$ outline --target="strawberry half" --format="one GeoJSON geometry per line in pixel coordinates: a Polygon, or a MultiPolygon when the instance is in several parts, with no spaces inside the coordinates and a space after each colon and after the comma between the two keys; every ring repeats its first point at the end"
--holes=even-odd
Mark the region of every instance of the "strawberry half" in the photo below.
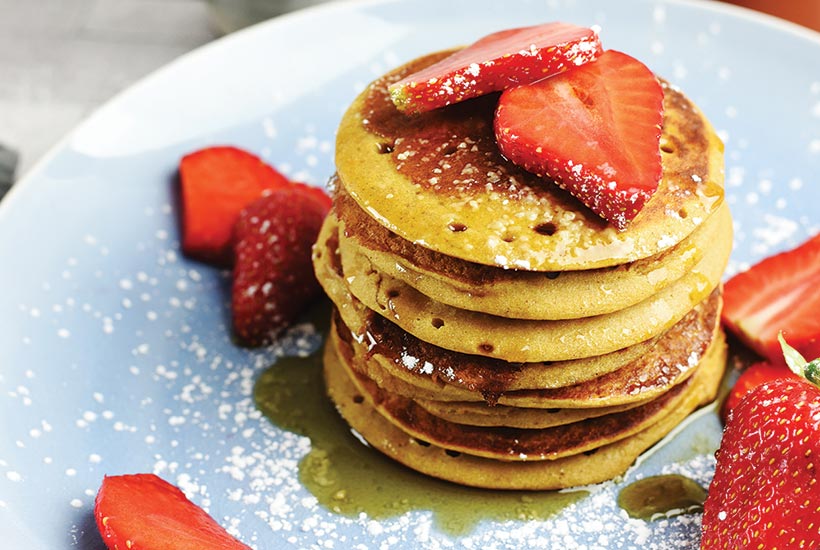
{"type": "Polygon", "coordinates": [[[177,488],[153,474],[105,476],[95,501],[94,514],[99,531],[108,549],[113,550],[162,550],[166,549],[181,550],[250,550],[250,547],[240,542],[226,532],[213,518],[191,501],[177,488]]]}
{"type": "Polygon", "coordinates": [[[792,346],[805,356],[820,357],[820,291],[820,235],[816,235],[796,248],[770,257],[760,262],[747,271],[736,275],[725,284],[722,320],[726,327],[757,353],[773,362],[783,361],[777,337],[780,330],[792,346]]]}
{"type": "Polygon", "coordinates": [[[233,257],[231,247],[233,227],[241,210],[248,204],[266,192],[289,185],[288,179],[256,156],[239,148],[227,146],[215,146],[196,151],[182,158],[179,166],[182,214],[182,250],[187,256],[220,266],[229,266],[233,257]]]}
{"type": "Polygon", "coordinates": [[[399,109],[408,113],[424,112],[511,87],[532,82],[564,71],[572,67],[594,60],[601,52],[600,40],[595,30],[564,23],[555,22],[540,25],[506,30],[485,36],[473,44],[436,63],[393,84],[389,88],[392,101],[399,109]]]}
{"type": "Polygon", "coordinates": [[[308,304],[321,294],[321,289],[315,277],[311,259],[312,246],[316,240],[323,221],[330,207],[330,199],[319,190],[302,184],[294,184],[259,199],[252,203],[241,212],[235,228],[235,259],[232,292],[232,312],[234,333],[242,345],[255,346],[268,344],[285,328],[295,320],[308,304]]]}
{"type": "MultiPolygon", "coordinates": [[[[727,425],[718,451],[716,470],[704,507],[701,549],[717,549],[763,548],[770,549],[811,549],[820,547],[820,486],[818,482],[820,467],[820,389],[802,377],[778,378],[757,387],[744,397],[734,410],[727,425]]],[[[817,361],[807,364],[800,356],[802,372],[812,375],[815,383],[819,382],[817,361]]],[[[787,350],[787,362],[793,363],[787,350]]]]}
{"type": "Polygon", "coordinates": [[[609,49],[596,60],[556,76],[525,86],[509,89],[501,94],[495,117],[495,134],[501,152],[511,161],[540,176],[550,178],[620,230],[625,229],[658,187],[662,171],[660,145],[664,93],[659,81],[645,65],[628,55],[609,49]]]}

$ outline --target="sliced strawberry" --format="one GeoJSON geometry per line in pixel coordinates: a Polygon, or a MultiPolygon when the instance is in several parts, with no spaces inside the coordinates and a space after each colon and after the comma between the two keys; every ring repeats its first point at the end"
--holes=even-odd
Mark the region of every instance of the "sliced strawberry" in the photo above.
{"type": "Polygon", "coordinates": [[[231,242],[233,227],[242,208],[266,192],[289,184],[288,179],[256,156],[246,151],[231,146],[217,146],[199,150],[183,157],[179,165],[182,212],[182,248],[184,253],[190,257],[221,266],[229,266],[232,259],[231,242]]]}
{"type": "Polygon", "coordinates": [[[232,312],[234,332],[240,343],[247,346],[267,345],[285,328],[293,322],[311,301],[320,295],[321,289],[315,277],[311,260],[311,251],[331,202],[323,193],[317,196],[317,190],[306,185],[296,184],[278,190],[253,202],[240,213],[235,230],[235,259],[232,294],[232,312]]]}
{"type": "Polygon", "coordinates": [[[107,547],[112,550],[250,550],[250,547],[240,542],[226,532],[213,518],[191,501],[177,488],[153,474],[105,476],[95,501],[94,514],[98,528],[107,547]]]}
{"type": "Polygon", "coordinates": [[[656,190],[661,176],[660,140],[663,108],[663,89],[655,76],[644,64],[625,54],[609,49],[596,60],[559,75],[528,85],[507,90],[501,95],[495,118],[495,132],[500,150],[511,161],[538,175],[550,178],[620,230],[624,230],[656,190]]]}
{"type": "Polygon", "coordinates": [[[725,326],[756,352],[772,361],[782,361],[782,353],[776,336],[781,331],[792,346],[805,356],[812,357],[820,356],[820,293],[820,234],[796,248],[767,258],[729,280],[724,287],[724,306],[721,318],[725,326]]]}
{"type": "Polygon", "coordinates": [[[488,35],[464,49],[390,86],[391,99],[400,110],[409,113],[424,112],[514,86],[533,82],[595,59],[601,52],[600,40],[595,30],[564,23],[555,22],[534,26],[505,30],[488,35]]]}
{"type": "Polygon", "coordinates": [[[721,416],[725,422],[728,422],[730,416],[742,399],[744,397],[758,386],[776,379],[783,378],[796,377],[782,361],[775,363],[771,363],[767,361],[755,363],[744,370],[728,394],[721,408],[721,416]]]}

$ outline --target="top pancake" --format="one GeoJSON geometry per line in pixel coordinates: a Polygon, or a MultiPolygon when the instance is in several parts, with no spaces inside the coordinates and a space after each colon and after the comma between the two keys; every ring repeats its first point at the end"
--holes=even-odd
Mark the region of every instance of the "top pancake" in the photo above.
{"type": "Polygon", "coordinates": [[[723,198],[723,147],[708,121],[680,91],[665,84],[664,119],[661,141],[663,176],[657,192],[626,230],[619,232],[554,183],[531,174],[504,159],[496,146],[492,124],[497,95],[486,96],[420,115],[406,116],[392,105],[387,89],[389,84],[451,53],[441,52],[420,58],[378,79],[354,101],[343,118],[337,134],[336,155],[337,172],[346,189],[363,210],[387,228],[410,241],[446,255],[481,264],[535,271],[557,271],[591,269],[622,264],[657,254],[683,240],[719,206],[723,198]]]}

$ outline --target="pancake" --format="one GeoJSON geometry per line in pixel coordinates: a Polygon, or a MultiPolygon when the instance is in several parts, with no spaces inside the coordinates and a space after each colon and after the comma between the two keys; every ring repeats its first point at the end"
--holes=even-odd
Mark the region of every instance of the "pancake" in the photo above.
{"type": "MultiPolygon", "coordinates": [[[[497,392],[519,389],[546,388],[568,386],[592,379],[620,368],[636,358],[649,352],[655,344],[657,337],[607,354],[573,360],[550,362],[521,362],[513,363],[495,358],[471,355],[469,361],[464,359],[452,360],[439,356],[435,376],[451,385],[459,385],[472,391],[484,391],[497,392]]],[[[345,325],[352,328],[359,335],[368,332],[376,334],[389,329],[394,324],[368,309],[348,292],[338,294],[336,305],[345,325]],[[371,326],[378,321],[379,327],[371,326]]],[[[327,263],[339,279],[343,276],[340,256],[337,251],[340,242],[330,217],[323,226],[314,251],[314,261],[318,263],[327,253],[327,263]]],[[[401,330],[401,338],[414,338],[407,345],[429,345],[401,330]]],[[[435,354],[454,353],[433,345],[435,354]]],[[[333,284],[332,280],[321,284],[333,284]]]]}
{"type": "Polygon", "coordinates": [[[484,402],[444,401],[418,399],[414,402],[429,413],[446,421],[474,426],[498,426],[534,429],[560,426],[588,419],[624,411],[639,406],[645,402],[641,402],[605,407],[580,409],[562,408],[528,408],[499,405],[490,405],[484,402]]]}
{"type": "MultiPolygon", "coordinates": [[[[362,328],[352,330],[345,324],[338,312],[334,315],[332,337],[350,344],[362,364],[360,368],[378,383],[394,392],[410,397],[440,401],[485,401],[493,405],[500,402],[525,407],[596,407],[620,405],[651,398],[683,379],[694,365],[698,363],[717,330],[721,306],[720,294],[716,290],[706,301],[696,307],[668,331],[615,370],[572,385],[557,386],[549,380],[549,374],[561,372],[561,367],[573,362],[556,363],[540,369],[542,384],[523,384],[517,379],[524,367],[498,360],[448,351],[419,340],[377,315],[370,313],[362,328]]],[[[594,358],[585,362],[594,367],[594,358]]],[[[603,362],[612,358],[602,357],[603,362]]]]}
{"type": "Polygon", "coordinates": [[[443,52],[422,57],[391,72],[374,82],[353,102],[341,121],[336,140],[337,173],[350,195],[369,216],[404,239],[446,255],[481,264],[535,271],[585,270],[622,264],[657,255],[685,239],[717,209],[723,199],[723,146],[706,118],[677,88],[664,84],[664,118],[660,145],[663,167],[660,187],[625,231],[619,232],[549,180],[539,178],[504,159],[496,146],[492,123],[497,95],[493,94],[412,117],[399,113],[388,98],[387,85],[451,53],[443,52]]]}
{"type": "Polygon", "coordinates": [[[345,355],[337,352],[341,360],[339,363],[353,382],[359,393],[365,395],[374,408],[391,423],[412,436],[449,450],[497,460],[552,460],[588,451],[625,438],[647,428],[667,415],[682,403],[687,393],[693,391],[691,378],[673,387],[655,399],[628,410],[549,428],[483,427],[450,422],[431,414],[412,400],[383,390],[367,377],[357,373],[346,362],[345,355]]]}
{"type": "MultiPolygon", "coordinates": [[[[498,404],[529,408],[589,408],[608,407],[639,402],[654,398],[687,379],[692,373],[710,345],[719,326],[720,297],[717,291],[697,312],[698,322],[687,323],[674,337],[659,340],[651,352],[641,356],[618,370],[577,385],[547,389],[471,392],[438,383],[430,375],[401,376],[405,371],[383,358],[380,346],[370,339],[357,341],[349,331],[335,323],[330,338],[337,346],[350,348],[352,367],[387,391],[413,399],[483,401],[493,405],[498,404]]],[[[421,368],[422,372],[432,370],[421,368]]]]}
{"type": "Polygon", "coordinates": [[[687,393],[684,400],[668,414],[647,428],[631,436],[586,452],[554,460],[522,461],[517,462],[501,461],[451,451],[419,440],[393,425],[375,410],[367,395],[359,392],[345,371],[340,359],[332,345],[326,345],[324,361],[327,390],[342,418],[372,446],[398,462],[425,474],[465,485],[495,489],[552,490],[601,482],[622,474],[638,456],[669,432],[697,407],[714,399],[726,361],[726,348],[719,337],[700,364],[698,377],[693,380],[693,391],[687,393]]]}
{"type": "Polygon", "coordinates": [[[721,238],[707,253],[698,265],[674,283],[647,299],[633,306],[609,314],[580,319],[542,321],[511,319],[458,309],[435,301],[402,282],[377,271],[370,265],[345,265],[342,257],[342,277],[330,263],[332,254],[317,254],[314,261],[318,280],[332,301],[341,307],[350,293],[371,309],[388,318],[421,340],[458,352],[501,358],[509,362],[561,361],[606,354],[650,339],[667,330],[676,323],[695,305],[705,299],[718,284],[731,250],[731,240],[721,238]]]}
{"type": "Polygon", "coordinates": [[[511,318],[530,319],[557,319],[580,318],[610,313],[639,303],[680,278],[700,261],[708,248],[721,239],[731,239],[732,223],[728,207],[724,205],[682,242],[658,255],[622,265],[591,270],[542,273],[503,269],[459,260],[416,245],[390,232],[365,214],[341,187],[337,186],[336,206],[340,224],[339,249],[342,257],[359,264],[366,260],[378,271],[403,282],[436,301],[458,308],[511,318]]]}

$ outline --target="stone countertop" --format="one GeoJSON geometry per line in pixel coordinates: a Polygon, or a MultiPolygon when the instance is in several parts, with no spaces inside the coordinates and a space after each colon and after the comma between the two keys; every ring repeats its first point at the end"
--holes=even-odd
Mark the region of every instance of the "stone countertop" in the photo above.
{"type": "Polygon", "coordinates": [[[94,109],[136,80],[184,53],[212,40],[216,36],[209,25],[207,5],[199,0],[0,0],[0,73],[3,77],[0,81],[0,162],[6,169],[0,169],[0,181],[9,175],[7,165],[14,157],[12,150],[19,155],[18,176],[24,173],[63,136],[94,109]]]}

